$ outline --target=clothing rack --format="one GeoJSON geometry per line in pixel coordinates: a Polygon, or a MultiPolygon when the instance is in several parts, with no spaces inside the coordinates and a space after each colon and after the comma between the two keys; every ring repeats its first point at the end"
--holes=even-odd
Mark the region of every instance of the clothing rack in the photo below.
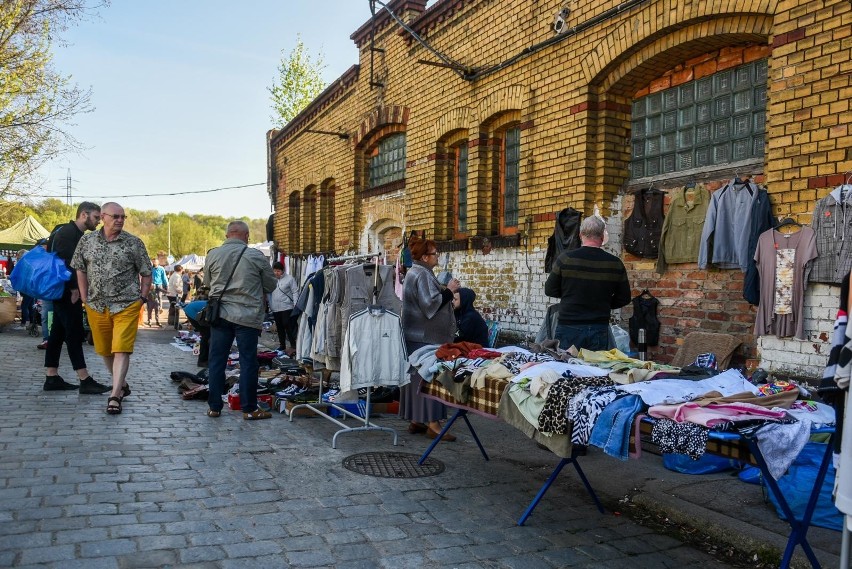
{"type": "MultiPolygon", "coordinates": [[[[339,426],[340,430],[336,431],[332,438],[332,448],[336,450],[336,443],[338,436],[345,433],[375,431],[384,431],[393,434],[393,445],[398,446],[398,432],[392,428],[380,426],[370,422],[371,399],[372,387],[367,387],[363,417],[355,414],[338,404],[331,402],[323,402],[322,398],[323,392],[323,380],[321,379],[317,401],[313,402],[294,405],[289,412],[289,422],[293,421],[297,409],[307,409],[319,416],[339,426]],[[330,408],[335,409],[345,417],[350,417],[359,422],[359,426],[351,427],[336,418],[324,413],[330,408]],[[324,409],[317,407],[321,405],[324,409]]],[[[378,255],[372,254],[365,255],[349,255],[325,260],[329,263],[343,261],[374,259],[375,266],[372,298],[368,309],[374,306],[377,298],[379,270],[378,255]]]]}

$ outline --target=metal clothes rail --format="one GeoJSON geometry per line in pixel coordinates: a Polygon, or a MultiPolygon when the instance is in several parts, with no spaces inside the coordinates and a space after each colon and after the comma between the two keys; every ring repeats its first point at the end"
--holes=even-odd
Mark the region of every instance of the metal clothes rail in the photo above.
{"type": "MultiPolygon", "coordinates": [[[[395,429],[380,426],[370,422],[372,387],[367,387],[367,392],[363,417],[355,414],[340,405],[322,400],[323,388],[323,379],[321,379],[317,401],[302,403],[293,406],[289,412],[289,421],[293,422],[297,409],[306,409],[327,420],[341,427],[332,437],[332,448],[336,448],[337,439],[341,434],[357,432],[380,431],[390,432],[393,436],[393,445],[398,446],[398,434],[395,429]],[[335,409],[345,417],[350,417],[362,423],[360,426],[352,427],[325,413],[330,408],[335,409]]],[[[345,261],[372,259],[376,267],[375,271],[372,302],[375,303],[377,293],[379,270],[378,255],[374,254],[352,255],[331,258],[326,261],[330,263],[345,261]]]]}

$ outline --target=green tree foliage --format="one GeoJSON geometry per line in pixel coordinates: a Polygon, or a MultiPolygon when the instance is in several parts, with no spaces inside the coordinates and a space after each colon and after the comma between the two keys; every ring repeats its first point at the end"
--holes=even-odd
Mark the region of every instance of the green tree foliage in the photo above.
{"type": "Polygon", "coordinates": [[[32,210],[32,214],[46,230],[51,231],[59,224],[66,223],[75,218],[76,206],[68,205],[57,199],[51,198],[33,206],[32,210]]]}
{"type": "MultiPolygon", "coordinates": [[[[0,0],[0,199],[9,200],[28,196],[38,184],[37,169],[48,160],[66,152],[80,150],[80,145],[66,130],[75,116],[92,110],[90,103],[90,91],[82,90],[68,78],[54,69],[52,47],[65,29],[88,14],[90,0],[0,0]]],[[[97,2],[100,7],[105,2],[97,2]]]]}
{"type": "Polygon", "coordinates": [[[321,74],[325,67],[322,52],[312,59],[300,37],[298,35],[296,45],[287,58],[283,57],[279,65],[277,80],[273,80],[273,85],[268,90],[271,96],[273,114],[270,117],[276,128],[281,128],[290,121],[324,90],[326,86],[321,74]]]}

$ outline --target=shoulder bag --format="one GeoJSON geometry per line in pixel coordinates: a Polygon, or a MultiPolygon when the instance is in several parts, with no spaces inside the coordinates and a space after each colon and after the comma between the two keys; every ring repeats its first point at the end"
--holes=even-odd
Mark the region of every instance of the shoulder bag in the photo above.
{"type": "Polygon", "coordinates": [[[203,325],[210,327],[218,325],[220,318],[220,314],[221,300],[229,285],[236,269],[243,254],[248,247],[246,246],[240,253],[235,263],[223,289],[217,298],[209,298],[207,304],[198,314],[198,322],[203,325]]]}

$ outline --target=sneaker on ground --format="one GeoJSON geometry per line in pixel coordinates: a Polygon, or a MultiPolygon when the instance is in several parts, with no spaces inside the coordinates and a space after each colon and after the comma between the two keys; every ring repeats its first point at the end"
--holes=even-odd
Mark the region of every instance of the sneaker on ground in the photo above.
{"type": "Polygon", "coordinates": [[[102,394],[111,391],[111,387],[98,383],[90,376],[80,381],[79,392],[82,394],[102,394]]]}
{"type": "Polygon", "coordinates": [[[44,391],[56,391],[75,390],[79,388],[79,386],[67,382],[60,376],[47,376],[43,388],[44,391]]]}
{"type": "Polygon", "coordinates": [[[42,350],[46,350],[47,348],[48,343],[46,340],[37,345],[37,349],[42,350]]]}

